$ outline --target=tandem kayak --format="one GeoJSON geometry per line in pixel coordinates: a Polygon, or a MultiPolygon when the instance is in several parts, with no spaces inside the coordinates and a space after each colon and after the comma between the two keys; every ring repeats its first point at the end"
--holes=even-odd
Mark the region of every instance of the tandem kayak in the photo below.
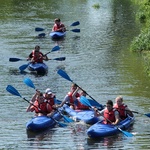
{"type": "Polygon", "coordinates": [[[29,70],[32,71],[36,71],[38,75],[39,74],[43,74],[42,75],[47,73],[48,71],[48,66],[44,63],[30,63],[28,67],[29,70]]]}
{"type": "Polygon", "coordinates": [[[66,34],[66,32],[51,32],[50,35],[51,38],[56,39],[63,38],[66,34]]]}
{"type": "Polygon", "coordinates": [[[90,127],[87,131],[87,133],[88,137],[93,138],[99,138],[109,136],[111,136],[119,133],[121,131],[117,128],[123,129],[121,130],[125,130],[129,128],[134,122],[135,118],[133,117],[128,116],[125,120],[121,121],[117,127],[113,125],[103,124],[103,121],[100,121],[90,127]]]}
{"type": "Polygon", "coordinates": [[[26,129],[34,132],[38,132],[43,131],[47,129],[53,128],[58,122],[62,117],[62,116],[59,112],[55,112],[52,117],[43,116],[39,116],[35,117],[28,121],[26,125],[26,129]]]}
{"type": "Polygon", "coordinates": [[[99,121],[98,117],[95,117],[94,115],[94,111],[92,110],[74,110],[71,108],[66,104],[64,104],[63,107],[63,111],[69,115],[69,116],[73,118],[73,120],[79,122],[77,121],[82,121],[86,123],[86,124],[90,124],[91,125],[99,121]]]}

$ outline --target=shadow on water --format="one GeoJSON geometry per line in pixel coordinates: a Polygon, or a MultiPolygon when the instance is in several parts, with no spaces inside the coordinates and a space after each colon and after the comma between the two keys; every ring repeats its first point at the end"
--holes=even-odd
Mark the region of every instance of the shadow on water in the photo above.
{"type": "Polygon", "coordinates": [[[39,141],[41,141],[47,138],[51,138],[53,134],[55,131],[56,130],[51,130],[49,129],[44,131],[38,132],[34,132],[27,130],[26,131],[28,140],[33,141],[37,140],[36,141],[38,140],[39,141]]]}
{"type": "Polygon", "coordinates": [[[31,72],[25,71],[19,71],[18,69],[10,68],[9,70],[9,74],[12,75],[35,75],[33,76],[38,77],[47,76],[48,72],[46,73],[38,73],[38,75],[36,71],[29,71],[31,72]]]}
{"type": "Polygon", "coordinates": [[[92,146],[96,147],[100,147],[98,145],[102,146],[106,146],[110,148],[113,146],[114,147],[113,145],[119,141],[123,140],[122,139],[122,136],[115,135],[113,136],[100,138],[96,139],[92,139],[88,138],[87,141],[87,143],[88,145],[94,147],[92,146]]]}

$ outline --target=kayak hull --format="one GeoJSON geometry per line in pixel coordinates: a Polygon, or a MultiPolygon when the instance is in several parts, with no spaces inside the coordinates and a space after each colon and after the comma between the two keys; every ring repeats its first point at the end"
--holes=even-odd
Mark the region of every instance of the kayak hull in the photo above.
{"type": "Polygon", "coordinates": [[[64,113],[65,112],[76,121],[79,122],[77,121],[82,121],[86,123],[86,124],[90,124],[91,125],[99,121],[98,117],[95,117],[94,115],[94,111],[92,110],[74,110],[70,108],[67,104],[64,104],[63,109],[64,113]]]}
{"type": "Polygon", "coordinates": [[[48,71],[48,66],[44,63],[31,63],[30,65],[29,63],[28,69],[31,71],[37,72],[37,74],[46,74],[48,71]]]}
{"type": "Polygon", "coordinates": [[[67,32],[51,32],[50,35],[51,38],[55,39],[59,39],[65,37],[66,33],[67,32]]]}
{"type": "Polygon", "coordinates": [[[38,116],[33,118],[26,123],[26,129],[31,131],[34,132],[40,132],[45,130],[48,129],[55,127],[56,123],[57,125],[57,121],[59,121],[62,117],[59,112],[56,112],[52,117],[42,116],[38,116]]]}
{"type": "Polygon", "coordinates": [[[120,133],[121,132],[117,129],[119,128],[116,128],[118,127],[122,129],[123,130],[125,130],[129,128],[134,122],[135,118],[133,117],[128,116],[127,118],[119,123],[120,124],[116,127],[116,126],[113,125],[103,124],[103,121],[100,121],[90,127],[87,131],[87,133],[88,137],[93,138],[99,138],[103,137],[110,136],[120,133]]]}

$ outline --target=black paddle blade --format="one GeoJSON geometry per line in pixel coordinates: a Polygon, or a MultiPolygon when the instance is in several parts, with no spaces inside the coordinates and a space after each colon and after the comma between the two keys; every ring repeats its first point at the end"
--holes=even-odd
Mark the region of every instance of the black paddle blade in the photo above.
{"type": "Polygon", "coordinates": [[[22,60],[23,59],[15,58],[9,58],[10,63],[11,62],[14,62],[22,60]]]}
{"type": "Polygon", "coordinates": [[[146,114],[143,114],[150,118],[150,113],[146,114]]]}
{"type": "Polygon", "coordinates": [[[63,61],[67,58],[65,57],[62,57],[53,59],[53,60],[62,61],[63,61]]]}
{"type": "Polygon", "coordinates": [[[45,29],[41,28],[37,27],[36,29],[35,27],[35,31],[43,31],[45,29]]]}
{"type": "Polygon", "coordinates": [[[69,31],[76,32],[76,33],[81,31],[80,30],[80,29],[73,29],[69,31]]]}
{"type": "Polygon", "coordinates": [[[81,22],[77,21],[73,23],[69,26],[76,26],[80,24],[80,23],[81,22]]]}
{"type": "Polygon", "coordinates": [[[47,35],[44,33],[42,33],[37,36],[39,37],[45,37],[47,35]]]}

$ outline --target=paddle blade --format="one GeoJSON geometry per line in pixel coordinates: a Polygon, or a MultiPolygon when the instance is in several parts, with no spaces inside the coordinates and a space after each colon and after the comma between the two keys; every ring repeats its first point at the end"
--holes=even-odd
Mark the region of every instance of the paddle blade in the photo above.
{"type": "Polygon", "coordinates": [[[80,24],[80,23],[81,22],[77,21],[73,23],[69,26],[76,26],[80,24]]]}
{"type": "Polygon", "coordinates": [[[60,48],[57,44],[57,46],[53,47],[51,51],[51,52],[60,50],[60,48]]]}
{"type": "Polygon", "coordinates": [[[9,85],[6,87],[6,90],[13,95],[15,95],[21,97],[22,97],[20,94],[13,86],[9,85]]]}
{"type": "Polygon", "coordinates": [[[66,127],[68,125],[60,122],[57,122],[60,128],[61,127],[66,127]]]}
{"type": "Polygon", "coordinates": [[[89,101],[85,96],[81,96],[80,98],[80,102],[84,105],[87,106],[92,107],[92,106],[89,101]]]}
{"type": "Polygon", "coordinates": [[[26,85],[34,89],[35,89],[35,87],[33,83],[30,78],[25,78],[23,81],[26,85]]]}
{"type": "Polygon", "coordinates": [[[19,69],[20,71],[24,71],[29,65],[30,64],[25,64],[19,67],[19,69]]]}
{"type": "Polygon", "coordinates": [[[76,32],[76,33],[81,31],[80,30],[80,29],[73,29],[69,31],[76,32]]]}
{"type": "Polygon", "coordinates": [[[36,26],[35,31],[41,31],[45,30],[45,29],[37,27],[36,26]]]}
{"type": "Polygon", "coordinates": [[[68,116],[62,115],[64,119],[65,122],[70,123],[75,121],[73,120],[72,119],[67,117],[68,116]]]}
{"type": "Polygon", "coordinates": [[[11,62],[14,62],[22,60],[23,59],[15,58],[9,58],[10,63],[11,62]]]}
{"type": "Polygon", "coordinates": [[[67,80],[73,82],[73,80],[71,80],[69,76],[68,76],[66,72],[60,69],[57,71],[58,74],[67,80]]]}
{"type": "Polygon", "coordinates": [[[61,57],[59,58],[55,58],[52,60],[63,61],[67,58],[65,57],[61,57]]]}
{"type": "Polygon", "coordinates": [[[122,132],[125,136],[129,137],[133,137],[134,135],[128,132],[121,129],[122,128],[117,128],[118,130],[122,132]]]}
{"type": "Polygon", "coordinates": [[[38,34],[38,37],[45,37],[47,35],[44,33],[40,33],[42,34],[38,34]]]}
{"type": "Polygon", "coordinates": [[[150,113],[146,114],[143,115],[146,115],[148,117],[150,117],[150,113]]]}

